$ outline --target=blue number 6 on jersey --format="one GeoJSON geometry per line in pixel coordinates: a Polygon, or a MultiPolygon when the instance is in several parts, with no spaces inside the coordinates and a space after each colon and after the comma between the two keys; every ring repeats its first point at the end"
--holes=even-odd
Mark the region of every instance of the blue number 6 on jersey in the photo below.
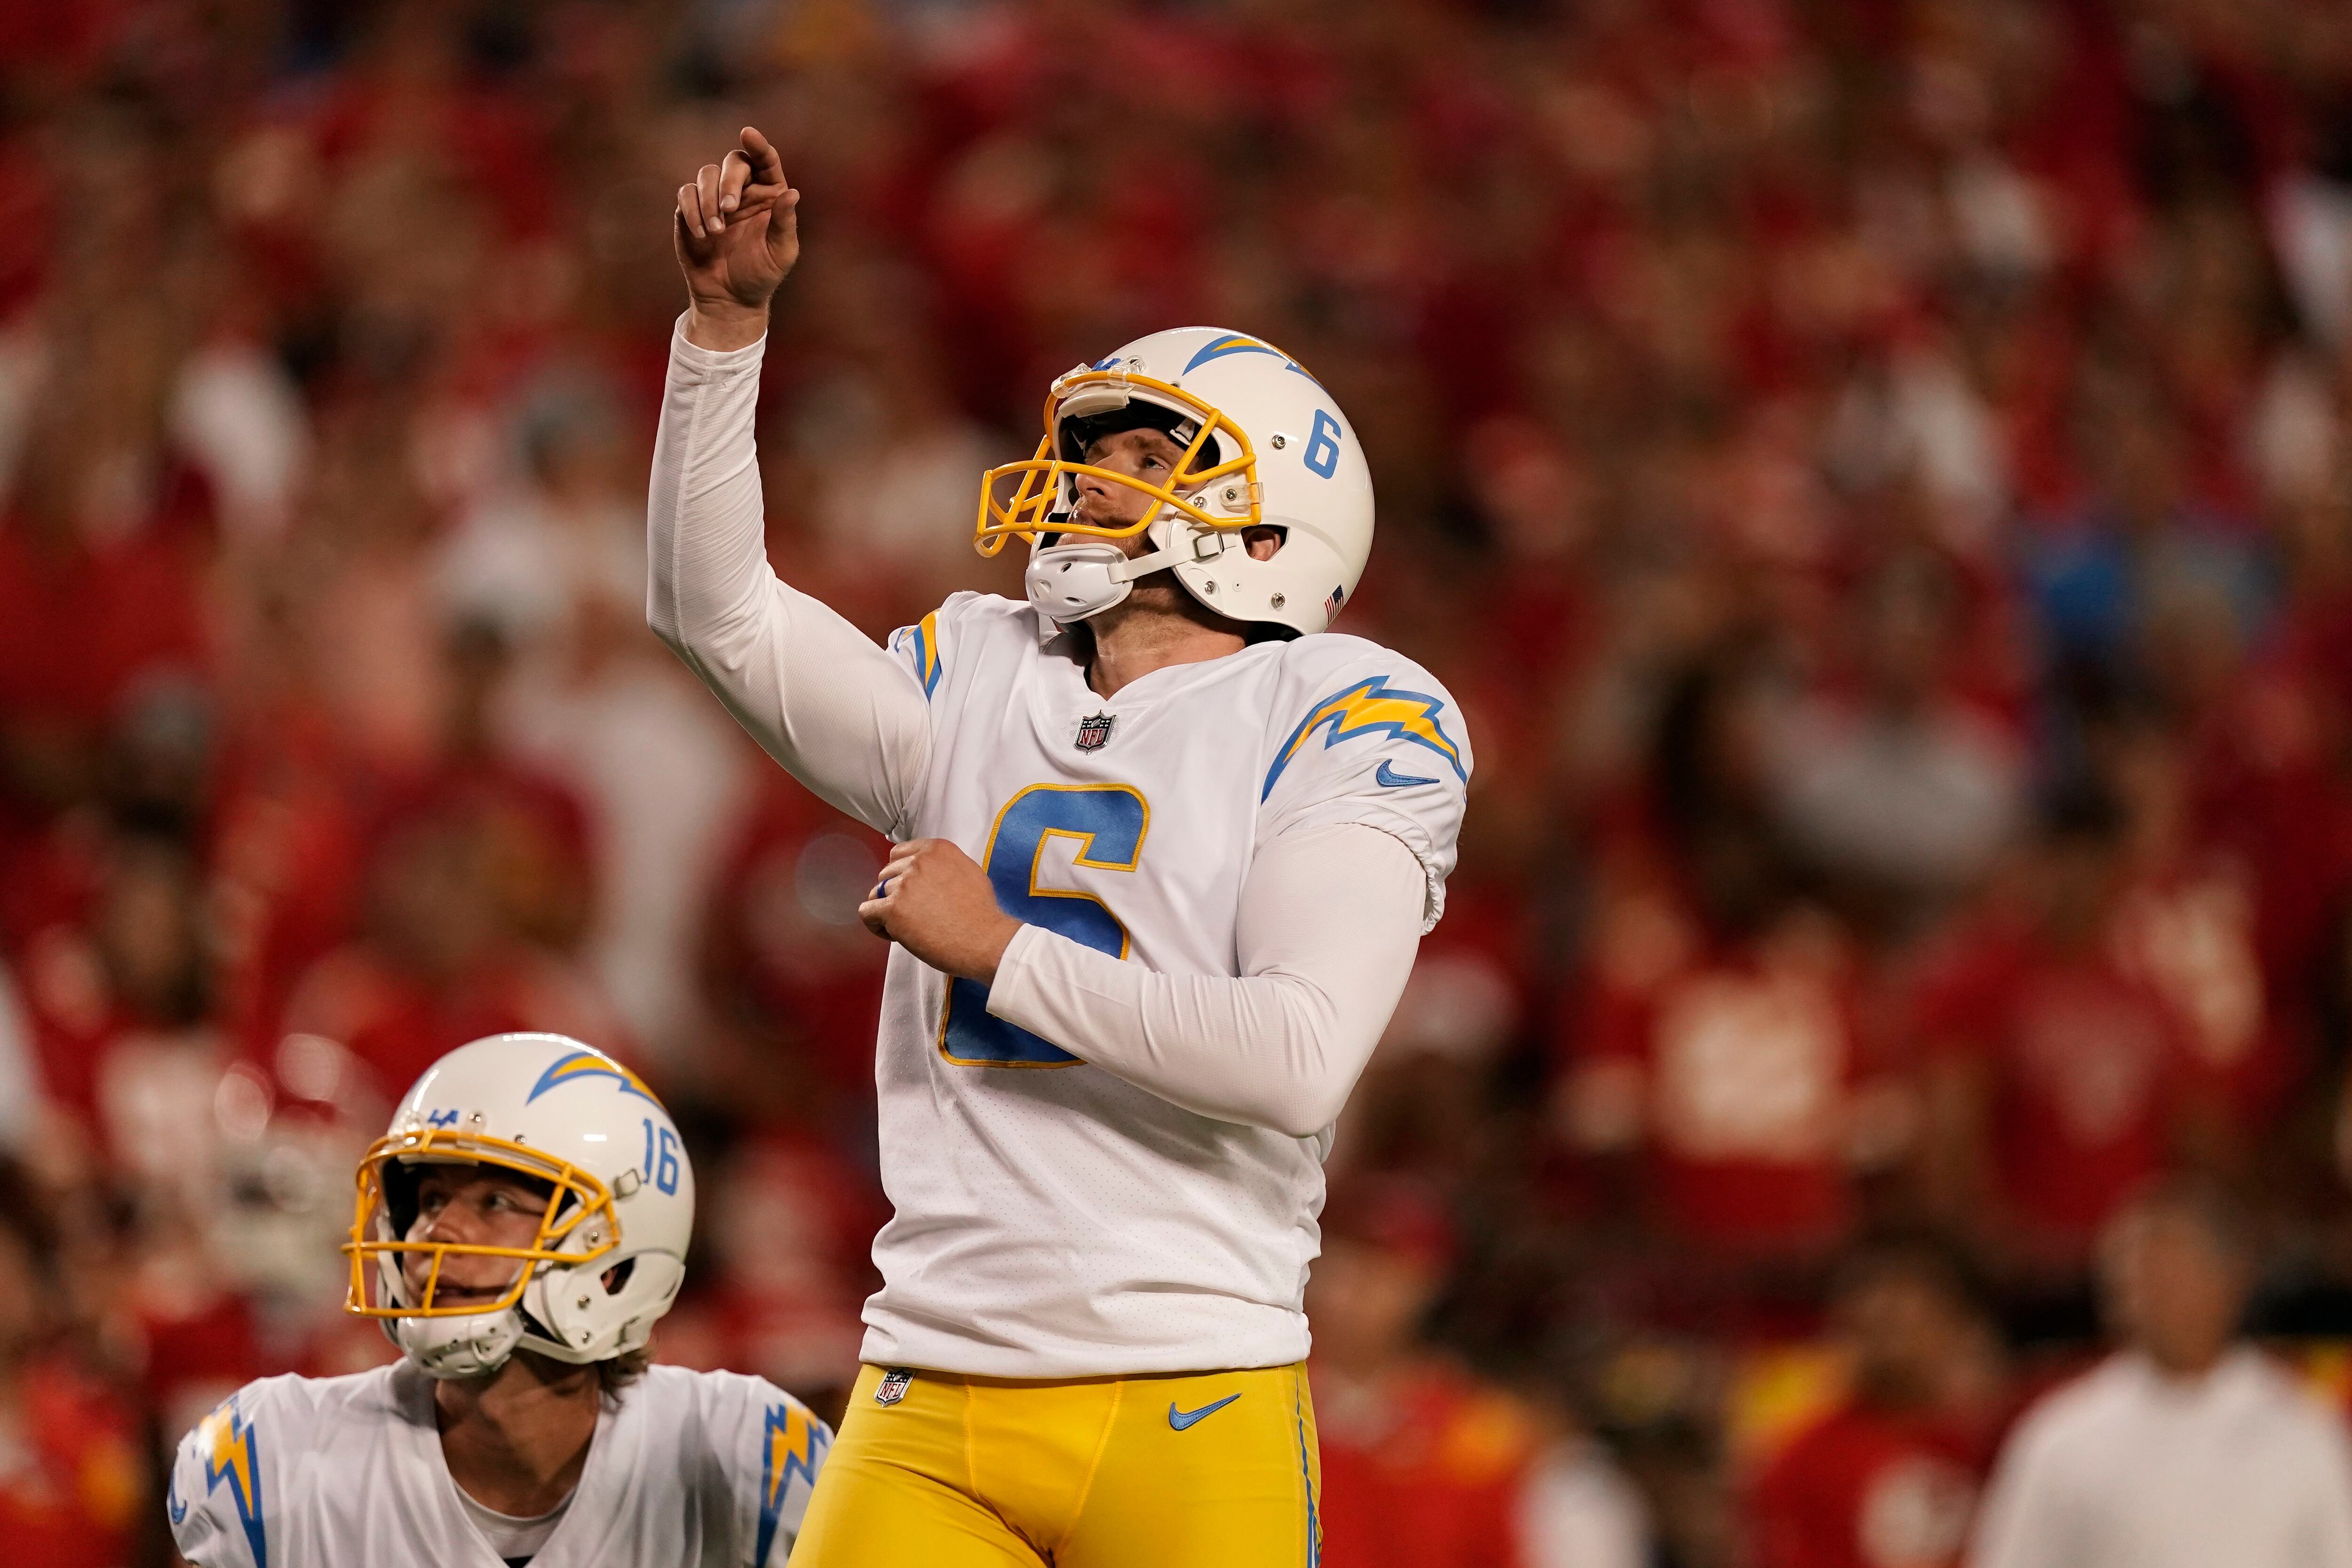
{"type": "MultiPolygon", "coordinates": [[[[1056,837],[1078,840],[1075,865],[1087,868],[1135,871],[1149,822],[1149,808],[1140,793],[1127,784],[1066,785],[1037,784],[1019,792],[1000,812],[982,862],[1002,910],[1025,923],[1036,925],[1123,960],[1129,952],[1129,932],[1098,899],[1086,893],[1037,887],[1038,866],[1047,840],[1056,837]]],[[[1076,1064],[1080,1058],[986,1012],[988,988],[979,982],[952,978],[941,1023],[939,1049],[950,1062],[971,1066],[1051,1067],[1076,1064]]]]}

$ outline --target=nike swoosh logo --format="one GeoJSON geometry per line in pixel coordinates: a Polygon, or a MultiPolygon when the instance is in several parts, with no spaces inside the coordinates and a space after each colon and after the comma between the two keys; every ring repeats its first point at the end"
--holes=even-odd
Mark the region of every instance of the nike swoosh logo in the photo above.
{"type": "Polygon", "coordinates": [[[1241,1394],[1237,1392],[1191,1412],[1181,1412],[1172,1401],[1170,1405],[1168,1417],[1171,1427],[1179,1432],[1186,1430],[1241,1397],[1241,1394]]]}
{"type": "Polygon", "coordinates": [[[1434,784],[1438,781],[1434,778],[1399,773],[1394,772],[1389,760],[1383,758],[1375,774],[1375,784],[1384,787],[1400,787],[1434,784]]]}

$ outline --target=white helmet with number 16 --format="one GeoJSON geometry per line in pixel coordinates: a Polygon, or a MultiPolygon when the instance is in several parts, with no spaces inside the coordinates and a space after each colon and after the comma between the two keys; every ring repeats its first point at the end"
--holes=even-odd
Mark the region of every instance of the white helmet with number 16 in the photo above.
{"type": "Polygon", "coordinates": [[[681,1285],[694,1214],[693,1175],[670,1115],[639,1079],[616,1060],[574,1039],[552,1034],[508,1034],[478,1039],[440,1058],[405,1094],[386,1133],[361,1159],[351,1241],[349,1311],[383,1321],[388,1336],[412,1360],[436,1377],[474,1376],[498,1368],[520,1347],[570,1363],[600,1362],[643,1347],[681,1285]],[[521,1178],[548,1202],[524,1246],[451,1240],[431,1226],[419,1227],[419,1182],[433,1166],[478,1166],[521,1178]],[[453,1261],[472,1279],[462,1300],[440,1300],[453,1261]]]}
{"type": "Polygon", "coordinates": [[[1373,525],[1373,490],[1360,445],[1336,402],[1296,361],[1260,339],[1195,326],[1151,333],[1055,380],[1045,404],[1043,437],[1033,458],[992,468],[982,478],[974,545],[992,557],[1014,535],[1032,544],[1026,590],[1034,605],[1058,624],[1078,622],[1124,601],[1136,579],[1167,569],[1201,605],[1232,620],[1276,625],[1304,635],[1323,631],[1354,592],[1369,554],[1373,525]],[[1099,436],[1143,425],[1161,430],[1184,451],[1172,474],[1159,483],[1087,463],[1088,445],[1099,436]],[[1132,523],[1096,524],[1077,520],[1081,476],[1139,490],[1152,504],[1132,523]],[[1281,530],[1281,545],[1268,560],[1253,558],[1242,531],[1264,525],[1281,530]],[[1153,549],[1134,558],[1109,542],[1146,533],[1153,549]]]}

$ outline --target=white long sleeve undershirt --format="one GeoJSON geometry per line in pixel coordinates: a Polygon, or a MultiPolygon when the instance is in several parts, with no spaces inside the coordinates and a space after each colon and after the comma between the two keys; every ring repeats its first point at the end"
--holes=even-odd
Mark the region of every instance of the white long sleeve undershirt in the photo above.
{"type": "Polygon", "coordinates": [[[907,668],[830,607],[779,580],[768,563],[753,428],[764,340],[737,351],[710,351],[686,341],[682,320],[676,332],[653,462],[648,501],[648,624],[774,759],[821,798],[882,833],[904,837],[932,744],[927,700],[907,668]]]}
{"type": "MultiPolygon", "coordinates": [[[[1006,951],[991,990],[989,1011],[1143,1089],[1198,1114],[1307,1138],[1331,1125],[1386,1026],[1410,971],[1423,925],[1426,880],[1420,860],[1402,841],[1374,826],[1346,825],[1297,829],[1263,846],[1240,889],[1236,932],[1239,976],[1160,973],[1027,925],[1006,951]]],[[[719,353],[688,343],[676,333],[649,491],[649,624],[779,763],[822,798],[893,837],[909,837],[931,743],[927,698],[908,669],[824,605],[779,581],[767,562],[753,424],[763,342],[719,353]]]]}
{"type": "Polygon", "coordinates": [[[1376,827],[1341,825],[1303,829],[1277,837],[1260,852],[1242,887],[1235,935],[1241,977],[1158,973],[1034,926],[1024,926],[1007,948],[990,989],[989,1012],[1196,1113],[1305,1138],[1333,1123],[1394,1010],[1418,947],[1425,881],[1420,861],[1402,841],[1376,827]]]}

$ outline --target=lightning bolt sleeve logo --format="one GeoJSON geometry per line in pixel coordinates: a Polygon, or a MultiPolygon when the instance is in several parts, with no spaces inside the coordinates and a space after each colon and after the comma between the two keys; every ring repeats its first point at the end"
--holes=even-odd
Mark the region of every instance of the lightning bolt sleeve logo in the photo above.
{"type": "Polygon", "coordinates": [[[197,1430],[196,1447],[204,1456],[207,1495],[226,1483],[251,1550],[255,1568],[268,1568],[257,1434],[242,1415],[233,1396],[207,1415],[197,1430]]]}
{"type": "Polygon", "coordinates": [[[768,1407],[762,1436],[762,1474],[759,1525],[752,1568],[766,1568],[793,1477],[797,1475],[812,1488],[828,1439],[803,1407],[786,1402],[768,1407]]]}
{"type": "Polygon", "coordinates": [[[893,643],[908,656],[928,699],[935,693],[941,673],[939,653],[938,615],[935,611],[924,616],[917,626],[901,629],[894,635],[893,643]]]}
{"type": "Polygon", "coordinates": [[[1344,741],[1375,735],[1404,740],[1429,749],[1444,758],[1457,778],[1466,784],[1467,776],[1457,744],[1444,732],[1440,717],[1446,705],[1442,699],[1388,687],[1385,677],[1375,677],[1359,682],[1318,702],[1278,750],[1261,791],[1261,802],[1268,796],[1284,770],[1319,729],[1326,731],[1323,743],[1327,749],[1344,741]]]}

